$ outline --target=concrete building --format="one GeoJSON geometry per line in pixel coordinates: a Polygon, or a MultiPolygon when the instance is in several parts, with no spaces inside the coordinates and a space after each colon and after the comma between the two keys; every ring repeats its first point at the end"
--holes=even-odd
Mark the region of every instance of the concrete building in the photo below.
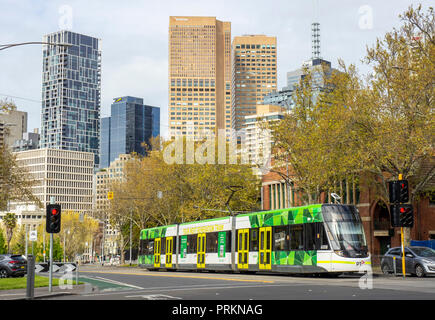
{"type": "Polygon", "coordinates": [[[112,161],[108,167],[97,172],[96,173],[96,184],[95,215],[105,222],[104,235],[104,254],[107,256],[119,254],[118,237],[119,233],[117,229],[110,225],[110,215],[109,210],[110,202],[108,199],[107,195],[110,190],[111,182],[120,181],[124,178],[124,166],[132,157],[128,154],[120,154],[119,157],[112,161]]]}
{"type": "Polygon", "coordinates": [[[246,35],[234,37],[232,45],[233,53],[233,77],[234,81],[233,86],[232,129],[239,130],[244,127],[244,123],[245,117],[256,113],[256,106],[263,103],[264,97],[269,93],[277,90],[277,38],[263,35],[246,35]]]}
{"type": "Polygon", "coordinates": [[[169,83],[168,98],[169,104],[168,113],[170,137],[182,135],[194,137],[201,133],[210,131],[215,132],[219,129],[225,129],[229,135],[231,127],[231,108],[232,104],[231,85],[232,80],[231,69],[231,23],[219,21],[214,17],[179,17],[171,16],[169,20],[169,83]]]}
{"type": "Polygon", "coordinates": [[[41,148],[49,148],[94,153],[94,165],[98,168],[99,160],[99,132],[101,81],[101,47],[99,39],[69,31],[59,31],[44,36],[42,41],[51,43],[70,44],[70,47],[43,45],[43,54],[42,97],[41,128],[41,148]]]}
{"type": "MultiPolygon", "coordinates": [[[[94,160],[93,153],[44,148],[13,153],[16,155],[18,166],[29,171],[29,176],[33,178],[35,183],[32,187],[32,192],[42,202],[43,208],[49,203],[51,197],[55,197],[56,203],[61,204],[63,211],[72,211],[91,215],[93,207],[93,176],[94,160]]],[[[33,203],[26,203],[10,202],[10,211],[14,212],[26,205],[31,206],[33,203]]],[[[45,219],[45,208],[43,214],[45,219]]]]}
{"type": "Polygon", "coordinates": [[[288,110],[292,109],[294,105],[293,96],[293,90],[291,90],[287,87],[283,87],[282,90],[272,92],[266,95],[263,100],[263,104],[267,105],[269,104],[276,105],[280,106],[285,109],[288,110]]]}
{"type": "Polygon", "coordinates": [[[16,140],[13,145],[12,148],[13,152],[17,152],[22,151],[37,149],[39,148],[40,135],[37,128],[32,132],[28,132],[24,133],[22,139],[16,140]]]}
{"type": "Polygon", "coordinates": [[[125,97],[114,98],[114,102],[111,106],[111,117],[106,117],[101,119],[101,139],[100,168],[105,168],[121,154],[128,154],[134,152],[141,155],[146,155],[146,150],[142,143],[148,143],[152,137],[156,137],[160,135],[160,108],[142,104],[144,99],[127,96],[125,97]]]}
{"type": "Polygon", "coordinates": [[[0,129],[0,138],[8,147],[12,147],[15,141],[22,139],[24,133],[27,132],[27,126],[28,116],[27,112],[25,112],[14,110],[4,113],[0,113],[0,122],[3,129],[0,129]]]}
{"type": "Polygon", "coordinates": [[[246,139],[243,151],[249,155],[249,162],[255,165],[253,172],[259,176],[266,173],[269,163],[272,145],[272,138],[270,130],[263,127],[264,124],[268,122],[278,121],[284,117],[283,109],[279,106],[273,105],[257,105],[257,110],[255,115],[246,116],[245,121],[246,139]]]}

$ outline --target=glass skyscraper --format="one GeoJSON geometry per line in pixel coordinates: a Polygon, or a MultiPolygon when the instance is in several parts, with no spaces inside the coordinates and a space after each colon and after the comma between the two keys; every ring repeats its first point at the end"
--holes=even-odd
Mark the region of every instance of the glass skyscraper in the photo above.
{"type": "Polygon", "coordinates": [[[94,152],[94,158],[95,168],[99,163],[99,131],[101,80],[101,51],[99,39],[69,31],[59,31],[44,36],[42,41],[52,43],[67,44],[71,46],[63,46],[43,45],[42,107],[41,124],[41,137],[40,144],[41,148],[51,148],[76,151],[94,152]]]}
{"type": "Polygon", "coordinates": [[[142,143],[148,143],[150,138],[160,136],[160,108],[146,105],[143,104],[143,99],[129,96],[114,98],[114,102],[111,106],[111,117],[106,117],[101,119],[101,155],[100,168],[105,168],[121,154],[127,154],[134,152],[145,156],[145,149],[142,143]]]}

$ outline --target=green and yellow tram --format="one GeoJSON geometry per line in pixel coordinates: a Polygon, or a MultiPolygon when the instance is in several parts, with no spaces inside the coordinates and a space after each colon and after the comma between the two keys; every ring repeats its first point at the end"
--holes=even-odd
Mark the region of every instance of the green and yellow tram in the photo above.
{"type": "Polygon", "coordinates": [[[371,262],[359,213],[355,206],[336,204],[318,204],[270,211],[256,212],[192,222],[145,229],[140,232],[139,266],[151,270],[163,269],[176,270],[218,270],[241,271],[261,271],[291,273],[325,273],[366,272],[371,271],[371,262]]]}

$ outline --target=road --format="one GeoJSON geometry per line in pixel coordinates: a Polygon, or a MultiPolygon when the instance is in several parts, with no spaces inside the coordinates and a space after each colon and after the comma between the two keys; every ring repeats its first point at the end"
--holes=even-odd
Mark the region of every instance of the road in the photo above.
{"type": "Polygon", "coordinates": [[[79,295],[68,295],[56,298],[56,300],[220,300],[327,300],[333,299],[346,300],[435,300],[435,277],[422,279],[410,277],[404,279],[400,277],[377,275],[370,277],[351,276],[335,278],[324,278],[300,277],[279,275],[182,272],[152,272],[136,268],[124,268],[93,266],[81,266],[79,278],[88,284],[79,295]]]}

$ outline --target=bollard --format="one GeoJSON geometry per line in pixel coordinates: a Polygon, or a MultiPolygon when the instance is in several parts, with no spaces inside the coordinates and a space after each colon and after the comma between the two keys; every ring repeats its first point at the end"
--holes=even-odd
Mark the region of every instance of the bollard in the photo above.
{"type": "Polygon", "coordinates": [[[27,282],[26,295],[26,299],[30,300],[34,298],[34,288],[35,268],[35,260],[33,255],[28,255],[27,262],[27,282]]]}
{"type": "Polygon", "coordinates": [[[396,277],[396,257],[393,257],[393,264],[394,274],[396,277]]]}

